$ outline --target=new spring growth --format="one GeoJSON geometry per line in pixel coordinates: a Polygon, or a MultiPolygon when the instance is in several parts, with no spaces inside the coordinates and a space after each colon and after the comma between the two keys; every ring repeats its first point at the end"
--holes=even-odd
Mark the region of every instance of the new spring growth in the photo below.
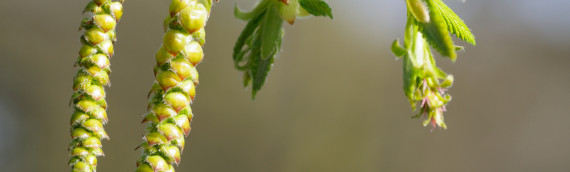
{"type": "Polygon", "coordinates": [[[71,103],[74,111],[70,120],[70,133],[72,141],[69,145],[69,149],[71,157],[68,163],[71,167],[73,171],[80,171],[85,172],[96,171],[97,161],[97,156],[103,156],[101,140],[109,138],[103,127],[108,121],[106,110],[107,106],[104,87],[110,85],[109,75],[110,73],[110,59],[114,53],[113,45],[116,40],[116,35],[115,28],[122,15],[122,1],[116,2],[109,0],[93,0],[88,3],[82,12],[87,16],[82,21],[80,25],[80,30],[86,30],[80,39],[82,46],[79,51],[76,66],[81,67],[77,73],[73,81],[73,93],[70,104],[71,103]]]}
{"type": "Polygon", "coordinates": [[[281,48],[281,44],[284,33],[282,26],[283,21],[293,25],[297,16],[305,16],[309,15],[320,16],[329,16],[332,20],[332,13],[328,4],[321,0],[261,0],[252,11],[242,11],[236,6],[234,14],[236,18],[243,20],[248,21],[247,25],[242,32],[235,45],[233,55],[234,65],[239,71],[244,72],[244,86],[252,85],[252,98],[255,98],[256,94],[264,84],[275,59],[278,55],[281,48]]]}
{"type": "Polygon", "coordinates": [[[448,57],[453,61],[456,59],[456,52],[462,48],[454,45],[449,34],[454,34],[459,38],[474,45],[475,41],[474,37],[467,26],[463,22],[455,13],[440,0],[406,0],[408,21],[406,25],[404,45],[402,48],[398,40],[394,41],[391,49],[394,54],[403,59],[404,91],[413,109],[416,110],[416,106],[419,105],[419,113],[413,117],[426,117],[423,123],[424,127],[429,125],[433,128],[440,127],[446,129],[447,127],[444,121],[443,112],[445,112],[447,103],[451,100],[451,96],[446,93],[447,89],[451,87],[453,82],[453,76],[445,73],[436,66],[435,59],[430,47],[434,49],[442,55],[448,57]]]}
{"type": "Polygon", "coordinates": [[[180,164],[180,156],[184,148],[185,138],[189,133],[193,114],[190,106],[196,96],[196,88],[199,82],[199,76],[196,67],[204,57],[203,47],[205,42],[205,26],[208,20],[212,4],[212,0],[172,0],[167,17],[164,21],[165,32],[162,45],[155,55],[156,64],[154,68],[155,80],[148,95],[149,99],[147,111],[141,123],[148,123],[142,142],[137,148],[142,149],[142,154],[136,163],[138,172],[174,171],[173,164],[180,164]]]}

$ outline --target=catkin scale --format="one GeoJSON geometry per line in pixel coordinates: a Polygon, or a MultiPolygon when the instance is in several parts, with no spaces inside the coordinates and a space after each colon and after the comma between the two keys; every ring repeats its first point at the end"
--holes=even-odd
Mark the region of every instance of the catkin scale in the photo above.
{"type": "Polygon", "coordinates": [[[148,111],[143,118],[142,123],[148,123],[143,139],[143,143],[138,146],[142,151],[142,155],[137,161],[137,172],[175,171],[172,165],[180,163],[180,155],[185,143],[184,137],[190,133],[190,125],[193,115],[190,107],[195,95],[195,88],[198,84],[198,73],[195,66],[203,60],[203,52],[202,48],[205,38],[205,33],[204,29],[209,13],[210,4],[203,0],[172,0],[169,9],[169,13],[164,22],[165,30],[162,45],[155,54],[156,66],[154,67],[155,81],[149,93],[148,111]]]}
{"type": "Polygon", "coordinates": [[[73,80],[73,94],[71,100],[73,111],[70,120],[70,136],[72,140],[69,145],[69,149],[71,157],[68,164],[71,166],[71,171],[84,172],[96,171],[97,161],[97,156],[103,156],[101,140],[109,138],[103,127],[108,121],[106,110],[107,104],[105,100],[106,94],[103,86],[110,85],[109,77],[110,69],[110,58],[114,53],[113,45],[116,40],[115,28],[122,15],[122,3],[108,0],[95,0],[89,2],[85,8],[83,13],[87,13],[87,17],[82,20],[80,28],[86,30],[80,38],[82,45],[78,53],[79,56],[75,64],[80,68],[73,80]]]}

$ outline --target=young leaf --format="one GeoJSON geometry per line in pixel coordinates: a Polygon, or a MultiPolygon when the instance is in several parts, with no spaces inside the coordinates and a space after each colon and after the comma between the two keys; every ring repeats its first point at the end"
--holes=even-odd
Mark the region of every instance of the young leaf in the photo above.
{"type": "Polygon", "coordinates": [[[244,20],[249,20],[253,18],[254,17],[261,16],[263,12],[267,9],[267,6],[271,4],[269,0],[264,0],[257,4],[256,6],[253,10],[246,12],[242,11],[237,5],[237,3],[235,4],[234,9],[234,16],[239,19],[244,20]]]}
{"type": "Polygon", "coordinates": [[[415,18],[417,20],[421,22],[429,22],[430,20],[429,11],[428,13],[427,7],[423,4],[421,0],[406,0],[406,4],[407,4],[409,10],[415,18]]]}
{"type": "Polygon", "coordinates": [[[308,11],[312,14],[318,16],[328,16],[332,17],[331,11],[327,4],[321,0],[263,0],[252,10],[248,12],[242,12],[236,6],[234,15],[240,19],[248,21],[248,23],[242,32],[235,45],[233,55],[234,65],[240,71],[244,72],[244,86],[252,85],[252,97],[254,98],[265,82],[271,68],[275,59],[279,53],[281,46],[283,34],[283,20],[287,20],[291,24],[299,13],[298,9],[303,9],[308,11]]]}
{"type": "Polygon", "coordinates": [[[299,0],[299,2],[300,6],[306,10],[306,11],[315,16],[327,16],[332,19],[333,18],[332,11],[328,4],[325,2],[321,0],[299,0]]]}
{"type": "Polygon", "coordinates": [[[263,23],[260,29],[261,33],[261,58],[264,60],[268,59],[270,56],[274,56],[278,51],[281,40],[281,30],[283,21],[279,15],[276,7],[267,10],[263,23]]]}
{"type": "Polygon", "coordinates": [[[392,44],[391,50],[394,54],[395,56],[400,57],[401,57],[405,55],[407,50],[400,46],[399,40],[395,40],[392,44]]]}
{"type": "Polygon", "coordinates": [[[255,32],[259,24],[259,23],[263,17],[265,12],[264,10],[261,14],[250,20],[246,26],[243,30],[235,44],[233,54],[234,63],[237,65],[243,58],[243,57],[247,52],[248,51],[243,49],[246,45],[247,40],[250,39],[255,32]]]}
{"type": "MultiPolygon", "coordinates": [[[[430,16],[431,20],[427,23],[421,23],[416,21],[415,24],[419,25],[422,32],[425,38],[431,46],[439,52],[442,56],[446,56],[450,57],[453,62],[456,58],[455,47],[452,40],[446,25],[440,13],[434,11],[436,10],[430,10],[430,16]]],[[[435,5],[431,3],[427,3],[430,9],[434,9],[433,5],[435,5]]],[[[430,2],[432,1],[427,1],[430,2]]]]}
{"type": "Polygon", "coordinates": [[[453,34],[454,34],[459,38],[473,45],[476,45],[476,43],[474,35],[473,35],[468,27],[459,16],[452,11],[445,3],[440,0],[428,0],[429,2],[433,8],[430,8],[431,10],[436,12],[440,14],[443,18],[445,22],[447,25],[448,30],[453,34]]]}

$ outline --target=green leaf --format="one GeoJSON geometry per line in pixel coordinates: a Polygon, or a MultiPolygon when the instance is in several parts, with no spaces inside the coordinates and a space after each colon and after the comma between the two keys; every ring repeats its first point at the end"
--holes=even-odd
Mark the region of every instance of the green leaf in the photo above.
{"type": "Polygon", "coordinates": [[[276,6],[269,6],[268,8],[261,11],[255,16],[251,16],[248,23],[242,32],[235,45],[233,55],[234,64],[237,69],[244,72],[244,81],[243,85],[246,86],[250,83],[252,84],[252,98],[255,99],[257,92],[261,89],[265,82],[275,58],[279,52],[281,45],[283,33],[282,25],[283,21],[280,17],[276,6]]]}
{"type": "Polygon", "coordinates": [[[244,20],[249,20],[255,17],[263,16],[262,15],[262,14],[267,8],[271,1],[269,0],[264,0],[260,2],[262,3],[257,4],[255,8],[252,10],[247,12],[240,10],[236,3],[234,7],[234,16],[239,19],[244,20]]]}
{"type": "Polygon", "coordinates": [[[260,14],[251,20],[250,20],[246,26],[243,30],[235,44],[233,52],[233,58],[234,62],[237,68],[240,61],[241,62],[243,58],[243,57],[250,49],[243,50],[245,49],[243,48],[247,45],[247,41],[252,38],[252,36],[255,32],[260,22],[264,15],[265,10],[264,12],[263,10],[260,14]]]}
{"type": "Polygon", "coordinates": [[[415,18],[417,20],[421,22],[429,22],[430,18],[429,13],[427,8],[422,2],[422,0],[406,0],[406,2],[408,9],[412,14],[415,18]]]}
{"type": "MultiPolygon", "coordinates": [[[[452,40],[450,35],[447,29],[447,26],[444,21],[440,13],[434,11],[436,10],[430,10],[430,22],[426,23],[421,23],[416,21],[415,24],[420,26],[420,29],[424,35],[425,38],[430,45],[435,49],[443,56],[448,56],[454,62],[456,58],[455,47],[452,40]]],[[[428,6],[433,7],[431,3],[428,3],[428,6]]],[[[429,8],[432,9],[434,8],[429,8]]]]}
{"type": "Polygon", "coordinates": [[[325,2],[321,0],[299,0],[299,5],[300,3],[301,7],[305,9],[306,11],[315,16],[327,16],[332,19],[333,19],[332,11],[328,4],[325,2]]]}
{"type": "MultiPolygon", "coordinates": [[[[275,58],[276,54],[277,53],[273,54],[266,59],[262,59],[261,52],[262,49],[258,48],[253,48],[251,54],[249,61],[250,65],[249,71],[252,78],[252,99],[255,99],[257,92],[261,89],[265,82],[275,58]]],[[[255,47],[259,47],[262,45],[262,41],[261,37],[256,37],[258,38],[254,38],[253,45],[255,47]]],[[[279,37],[279,47],[281,44],[281,37],[279,37]]]]}
{"type": "Polygon", "coordinates": [[[416,89],[417,78],[416,71],[417,70],[414,66],[409,56],[406,55],[403,59],[403,78],[404,82],[403,87],[405,95],[407,96],[410,103],[413,109],[415,110],[415,102],[413,98],[413,94],[416,89]]]}
{"type": "Polygon", "coordinates": [[[406,54],[407,50],[401,47],[399,41],[400,40],[395,40],[392,45],[391,50],[394,54],[394,55],[398,57],[402,57],[406,54]]]}
{"type": "Polygon", "coordinates": [[[283,20],[280,17],[277,8],[274,7],[269,9],[266,13],[263,23],[260,28],[261,34],[261,58],[264,60],[268,59],[271,56],[275,55],[278,51],[280,47],[279,47],[281,40],[281,32],[283,20]]]}
{"type": "Polygon", "coordinates": [[[428,0],[431,5],[431,10],[436,12],[440,14],[444,20],[447,25],[447,29],[453,34],[454,34],[459,38],[473,45],[476,45],[476,43],[474,35],[473,35],[468,27],[459,16],[450,9],[445,3],[440,0],[428,0]]]}

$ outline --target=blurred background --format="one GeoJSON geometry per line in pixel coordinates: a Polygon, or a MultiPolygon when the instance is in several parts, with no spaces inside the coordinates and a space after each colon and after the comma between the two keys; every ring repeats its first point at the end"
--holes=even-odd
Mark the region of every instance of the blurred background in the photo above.
{"type": "MultiPolygon", "coordinates": [[[[369,0],[353,1],[329,0],[335,19],[311,18],[298,20],[294,26],[285,25],[286,32],[281,55],[277,60],[267,82],[255,101],[251,100],[250,88],[242,88],[242,74],[233,68],[231,57],[232,48],[245,23],[232,17],[235,0],[222,0],[214,6],[208,25],[205,61],[198,66],[201,79],[193,109],[195,116],[178,171],[220,172],[224,171],[247,172],[310,172],[443,171],[551,171],[570,171],[570,114],[568,108],[570,101],[570,20],[567,16],[570,0],[466,0],[448,0],[444,1],[470,26],[477,38],[477,47],[456,40],[457,44],[467,46],[455,64],[443,58],[436,59],[442,69],[455,76],[455,85],[449,92],[453,97],[445,116],[449,129],[430,132],[430,128],[423,127],[420,119],[410,119],[413,113],[402,91],[401,61],[396,59],[389,50],[392,40],[403,37],[405,21],[405,0],[369,0]]],[[[0,166],[3,171],[67,171],[70,109],[68,102],[72,92],[72,79],[77,69],[73,65],[80,47],[78,27],[82,17],[81,12],[87,1],[9,1],[0,1],[0,140],[0,166]]],[[[154,54],[162,40],[162,22],[167,13],[169,0],[126,0],[124,15],[118,26],[118,40],[112,62],[111,86],[108,90],[109,122],[105,127],[112,140],[103,142],[106,157],[99,158],[98,171],[133,171],[140,152],[133,149],[141,142],[143,127],[140,123],[146,108],[146,94],[153,81],[154,54]]],[[[255,0],[240,0],[237,5],[250,10],[255,0]]]]}

